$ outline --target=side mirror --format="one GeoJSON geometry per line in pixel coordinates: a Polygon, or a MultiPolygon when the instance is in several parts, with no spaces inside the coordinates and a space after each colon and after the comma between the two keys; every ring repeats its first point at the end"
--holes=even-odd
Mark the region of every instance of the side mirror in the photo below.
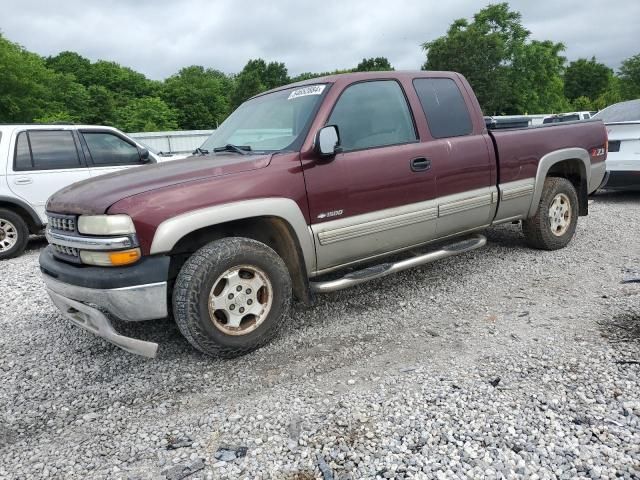
{"type": "Polygon", "coordinates": [[[145,148],[140,148],[139,150],[140,158],[142,163],[149,163],[150,161],[150,155],[149,151],[145,148]]]}
{"type": "Polygon", "coordinates": [[[326,158],[333,156],[341,151],[340,144],[340,140],[338,128],[336,125],[327,125],[318,132],[316,143],[316,148],[317,152],[321,157],[326,158]]]}

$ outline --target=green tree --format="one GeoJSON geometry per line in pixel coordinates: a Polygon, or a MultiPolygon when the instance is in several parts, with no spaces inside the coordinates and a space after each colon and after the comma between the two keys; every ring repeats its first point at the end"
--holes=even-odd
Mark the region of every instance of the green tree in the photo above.
{"type": "Polygon", "coordinates": [[[162,90],[162,97],[165,102],[176,110],[178,115],[178,123],[181,129],[212,129],[222,122],[230,112],[230,98],[232,87],[232,81],[221,72],[199,66],[191,66],[182,69],[176,74],[165,80],[162,90]]]}
{"type": "Polygon", "coordinates": [[[87,77],[88,85],[96,85],[104,87],[113,93],[115,101],[119,105],[124,105],[134,98],[153,95],[157,93],[157,86],[154,82],[147,79],[143,74],[136,72],[129,68],[121,66],[115,62],[100,60],[91,65],[90,71],[87,77]]]}
{"type": "Polygon", "coordinates": [[[370,58],[365,58],[359,63],[355,69],[355,71],[361,72],[372,71],[393,71],[394,69],[386,57],[374,57],[370,58]]]}
{"type": "Polygon", "coordinates": [[[113,93],[103,86],[99,85],[90,85],[87,89],[89,97],[87,104],[87,111],[84,117],[84,122],[91,124],[96,124],[111,125],[115,124],[115,114],[116,106],[113,93]]]}
{"type": "Polygon", "coordinates": [[[513,89],[512,104],[508,109],[514,113],[527,113],[560,112],[572,109],[564,94],[562,74],[565,58],[559,54],[565,49],[563,44],[550,41],[538,41],[534,40],[521,46],[514,56],[508,78],[513,89]]]}
{"type": "Polygon", "coordinates": [[[126,132],[175,130],[178,128],[177,117],[177,113],[161,99],[156,97],[142,97],[131,101],[124,107],[118,110],[116,126],[126,132]]]}
{"type": "Polygon", "coordinates": [[[234,109],[249,98],[257,94],[286,84],[290,82],[287,69],[284,63],[274,62],[267,63],[262,59],[253,59],[248,61],[241,72],[235,76],[235,85],[232,97],[232,102],[234,109]]]}
{"type": "Polygon", "coordinates": [[[57,55],[48,57],[45,60],[47,67],[55,71],[60,73],[73,75],[78,82],[86,86],[90,85],[91,69],[91,61],[75,52],[67,51],[63,51],[57,55]]]}
{"type": "Polygon", "coordinates": [[[462,19],[454,20],[446,35],[422,44],[428,58],[422,68],[432,70],[451,70],[460,72],[470,81],[486,114],[517,113],[517,106],[523,102],[518,97],[518,87],[512,83],[513,78],[512,67],[517,55],[521,55],[530,32],[522,26],[520,13],[511,11],[507,3],[501,3],[488,6],[475,14],[472,22],[462,19]]]}
{"type": "Polygon", "coordinates": [[[620,102],[625,99],[622,93],[622,82],[620,78],[614,76],[612,77],[606,90],[600,94],[597,98],[593,100],[593,107],[598,110],[602,109],[612,104],[620,102]]]}
{"type": "Polygon", "coordinates": [[[564,77],[564,91],[566,96],[569,100],[573,100],[581,96],[594,100],[606,91],[613,75],[613,71],[605,65],[596,61],[595,56],[589,60],[582,58],[570,63],[566,69],[564,77]]]}
{"type": "Polygon", "coordinates": [[[579,111],[590,111],[594,109],[594,101],[589,98],[585,96],[580,96],[575,99],[571,102],[572,110],[579,111]]]}
{"type": "Polygon", "coordinates": [[[1,34],[0,37],[0,122],[28,122],[48,118],[52,118],[77,121],[81,119],[87,98],[87,94],[83,86],[75,82],[75,78],[71,75],[60,74],[48,69],[42,57],[27,51],[22,47],[5,39],[1,34]]]}
{"type": "Polygon", "coordinates": [[[625,99],[633,99],[640,98],[640,54],[637,54],[623,61],[620,70],[620,75],[622,95],[623,95],[625,99]]]}

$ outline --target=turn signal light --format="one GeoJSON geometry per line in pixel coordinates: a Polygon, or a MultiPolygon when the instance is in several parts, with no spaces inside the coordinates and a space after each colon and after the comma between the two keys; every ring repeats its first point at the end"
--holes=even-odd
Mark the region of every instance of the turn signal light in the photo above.
{"type": "Polygon", "coordinates": [[[138,248],[129,250],[110,253],[109,256],[112,265],[117,266],[125,265],[129,264],[134,263],[139,260],[141,256],[140,250],[141,249],[138,248]]]}
{"type": "Polygon", "coordinates": [[[141,257],[141,252],[139,248],[112,252],[88,251],[80,251],[80,257],[83,263],[88,265],[105,266],[125,266],[137,262],[141,257]]]}

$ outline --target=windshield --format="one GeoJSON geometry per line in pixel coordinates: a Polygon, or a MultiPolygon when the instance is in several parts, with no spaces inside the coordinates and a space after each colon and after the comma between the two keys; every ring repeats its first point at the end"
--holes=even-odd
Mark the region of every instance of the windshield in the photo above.
{"type": "Polygon", "coordinates": [[[313,113],[321,98],[326,86],[322,84],[287,89],[264,95],[248,100],[232,113],[204,143],[201,148],[213,152],[215,148],[222,148],[229,144],[237,146],[250,147],[250,151],[275,151],[285,149],[294,143],[305,131],[313,113]]]}
{"type": "Polygon", "coordinates": [[[595,114],[592,118],[601,119],[604,123],[631,121],[640,121],[640,99],[634,100],[615,104],[608,107],[595,114]]]}

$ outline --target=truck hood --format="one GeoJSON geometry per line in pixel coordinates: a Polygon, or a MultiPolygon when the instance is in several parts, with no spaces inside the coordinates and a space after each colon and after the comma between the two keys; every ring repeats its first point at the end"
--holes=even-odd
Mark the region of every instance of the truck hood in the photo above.
{"type": "Polygon", "coordinates": [[[64,188],[50,197],[47,204],[47,211],[68,214],[103,214],[113,204],[125,198],[152,190],[183,183],[263,168],[269,165],[271,155],[220,153],[222,154],[189,157],[185,159],[131,168],[81,181],[64,188]]]}

